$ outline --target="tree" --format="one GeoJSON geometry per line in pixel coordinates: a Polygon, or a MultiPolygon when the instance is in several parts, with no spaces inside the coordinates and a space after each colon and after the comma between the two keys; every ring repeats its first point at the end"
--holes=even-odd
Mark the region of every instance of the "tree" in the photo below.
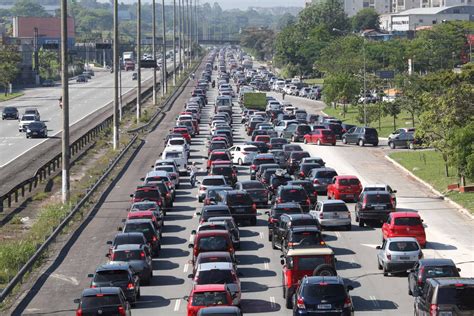
{"type": "Polygon", "coordinates": [[[398,97],[401,103],[401,108],[406,111],[410,113],[412,121],[412,126],[415,127],[415,117],[418,116],[422,109],[422,105],[420,101],[419,97],[423,91],[423,83],[421,77],[415,73],[410,76],[406,74],[400,75],[396,77],[396,81],[397,87],[399,87],[401,91],[401,96],[398,97]]]}
{"type": "Polygon", "coordinates": [[[365,8],[357,12],[356,16],[353,16],[351,20],[352,26],[353,31],[358,32],[368,29],[379,30],[380,24],[379,14],[372,8],[365,8]]]}
{"type": "Polygon", "coordinates": [[[364,113],[364,105],[360,105],[356,108],[358,108],[358,113],[356,118],[359,123],[362,124],[364,123],[364,115],[366,118],[366,122],[369,127],[372,122],[373,122],[377,120],[381,115],[380,110],[381,112],[380,106],[377,104],[365,104],[365,112],[367,113],[364,113]]]}
{"type": "Polygon", "coordinates": [[[4,92],[7,96],[9,84],[15,79],[19,72],[18,64],[21,60],[21,57],[16,46],[10,45],[0,45],[0,83],[4,88],[4,92]]]}
{"type": "Polygon", "coordinates": [[[360,81],[352,75],[348,73],[334,73],[336,74],[331,74],[325,77],[324,86],[324,94],[323,94],[325,102],[328,104],[335,102],[336,106],[338,102],[343,104],[344,108],[343,111],[344,115],[346,111],[345,107],[347,103],[353,103],[356,97],[360,90],[360,81]]]}
{"type": "Polygon", "coordinates": [[[13,16],[29,16],[42,17],[46,17],[50,16],[45,10],[43,6],[32,0],[17,0],[11,10],[11,12],[13,16]]]}
{"type": "Polygon", "coordinates": [[[396,119],[398,115],[401,112],[402,104],[400,99],[396,99],[392,102],[384,102],[383,105],[383,111],[386,115],[390,115],[393,119],[393,129],[396,130],[396,119]]]}
{"type": "Polygon", "coordinates": [[[453,151],[449,156],[449,161],[452,166],[456,168],[456,169],[460,178],[461,187],[466,185],[466,177],[474,179],[474,122],[471,122],[470,124],[464,127],[455,129],[453,132],[452,136],[448,141],[449,145],[453,151]]]}
{"type": "Polygon", "coordinates": [[[41,78],[46,79],[54,79],[58,77],[59,73],[60,64],[58,55],[55,51],[39,49],[41,50],[38,52],[39,66],[39,73],[41,78]]]}
{"type": "Polygon", "coordinates": [[[290,13],[285,13],[277,20],[277,24],[276,26],[278,30],[281,30],[287,27],[296,23],[297,21],[296,17],[290,13]]]}
{"type": "Polygon", "coordinates": [[[348,31],[350,28],[349,20],[343,6],[343,2],[338,0],[322,0],[324,1],[309,6],[301,11],[299,16],[298,25],[300,27],[300,31],[307,32],[311,29],[317,26],[324,26],[328,31],[332,31],[335,28],[344,31],[348,31]]]}

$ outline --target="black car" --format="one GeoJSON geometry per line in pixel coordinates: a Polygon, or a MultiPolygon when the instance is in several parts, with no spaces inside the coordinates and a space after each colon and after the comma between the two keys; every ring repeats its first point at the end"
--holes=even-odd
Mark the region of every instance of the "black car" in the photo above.
{"type": "Polygon", "coordinates": [[[302,208],[304,212],[308,212],[311,205],[311,202],[305,190],[302,186],[284,185],[280,185],[274,197],[277,204],[283,203],[294,202],[299,204],[302,208]]]}
{"type": "Polygon", "coordinates": [[[406,133],[401,133],[390,139],[389,138],[388,144],[391,149],[395,149],[398,147],[400,147],[414,149],[416,144],[417,145],[421,143],[420,142],[417,138],[416,140],[413,132],[408,132],[406,133]]]}
{"type": "Polygon", "coordinates": [[[304,315],[300,313],[309,310],[314,311],[314,315],[341,315],[346,316],[353,315],[354,311],[352,300],[348,292],[354,288],[350,285],[346,287],[343,280],[340,276],[304,276],[294,296],[294,300],[292,305],[293,309],[293,315],[304,315]]]}
{"type": "Polygon", "coordinates": [[[251,197],[253,201],[253,202],[257,204],[257,206],[267,206],[268,202],[268,193],[264,185],[260,181],[254,180],[249,180],[245,181],[241,181],[236,183],[235,188],[237,190],[243,190],[247,192],[251,197]]]}
{"type": "Polygon", "coordinates": [[[241,312],[240,308],[236,306],[210,306],[212,307],[207,307],[200,309],[197,315],[198,316],[240,316],[244,315],[241,312]]]}
{"type": "Polygon", "coordinates": [[[269,149],[269,153],[273,155],[276,163],[282,168],[285,169],[286,167],[286,163],[285,154],[282,149],[278,149],[272,150],[274,149],[270,150],[269,149]]]}
{"type": "Polygon", "coordinates": [[[353,127],[346,132],[342,136],[342,142],[345,144],[358,144],[359,146],[363,146],[366,144],[371,144],[374,146],[378,146],[379,141],[378,136],[377,130],[375,128],[363,127],[353,127]]]}
{"type": "Polygon", "coordinates": [[[200,223],[207,222],[208,219],[212,217],[220,217],[231,216],[230,210],[228,206],[226,205],[206,205],[202,208],[201,212],[197,212],[196,215],[200,216],[200,220],[199,221],[200,223]]]}
{"type": "Polygon", "coordinates": [[[306,213],[299,213],[297,214],[283,214],[280,218],[280,226],[283,230],[287,230],[293,227],[310,227],[317,228],[320,232],[322,229],[319,220],[314,217],[310,214],[306,213]]]}
{"type": "Polygon", "coordinates": [[[355,221],[358,222],[360,227],[363,227],[366,222],[370,221],[383,222],[387,221],[388,215],[391,212],[395,210],[395,205],[392,196],[389,192],[385,191],[364,191],[360,195],[355,207],[355,221]]]}
{"type": "Polygon", "coordinates": [[[307,158],[311,156],[308,151],[292,151],[291,153],[290,151],[287,161],[287,169],[290,174],[292,174],[298,169],[301,162],[303,158],[307,158]]]}
{"type": "Polygon", "coordinates": [[[311,181],[312,181],[314,189],[319,193],[317,194],[325,194],[327,191],[327,186],[331,183],[333,178],[338,175],[336,171],[334,169],[324,167],[326,168],[323,168],[311,169],[311,171],[307,178],[311,181]]]}
{"type": "Polygon", "coordinates": [[[249,168],[250,170],[250,177],[251,181],[256,179],[256,174],[258,167],[262,164],[267,164],[276,163],[273,155],[271,154],[257,154],[252,161],[252,162],[249,168]]]}
{"type": "Polygon", "coordinates": [[[2,120],[8,119],[12,119],[16,120],[19,119],[19,112],[17,108],[15,107],[5,107],[2,112],[2,120]]]}
{"type": "Polygon", "coordinates": [[[258,148],[258,152],[264,154],[268,152],[269,148],[268,144],[264,142],[260,141],[249,141],[245,142],[245,145],[252,145],[258,148]]]}
{"type": "Polygon", "coordinates": [[[303,212],[301,206],[297,203],[282,203],[273,205],[270,211],[265,212],[268,216],[268,240],[271,241],[274,235],[276,227],[277,227],[280,220],[280,217],[284,214],[302,214],[303,212]]]}
{"type": "Polygon", "coordinates": [[[311,205],[313,205],[317,202],[318,198],[318,194],[314,187],[312,182],[309,180],[293,180],[288,182],[288,185],[298,186],[302,186],[306,192],[311,202],[311,205]]]}
{"type": "Polygon", "coordinates": [[[419,295],[415,297],[414,308],[414,315],[418,316],[425,315],[474,315],[474,278],[469,278],[443,277],[441,278],[433,278],[427,279],[423,290],[419,295]]]}
{"type": "Polygon", "coordinates": [[[427,279],[431,278],[450,277],[448,278],[456,277],[460,277],[459,273],[460,269],[456,267],[455,263],[450,259],[443,259],[421,259],[414,265],[413,269],[409,270],[408,279],[408,294],[410,295],[417,296],[421,294],[427,279]]]}
{"type": "Polygon", "coordinates": [[[296,129],[293,133],[291,137],[291,141],[294,142],[299,142],[303,141],[304,137],[304,135],[309,134],[310,134],[312,130],[310,126],[306,124],[299,124],[296,129]]]}
{"type": "Polygon", "coordinates": [[[327,123],[323,124],[325,128],[331,130],[335,135],[337,140],[338,139],[342,139],[343,131],[343,129],[341,125],[337,123],[327,123]]]}
{"type": "Polygon", "coordinates": [[[269,169],[279,169],[279,165],[275,163],[266,163],[258,166],[255,176],[258,181],[262,182],[262,180],[261,178],[264,172],[269,169]]]}
{"type": "Polygon", "coordinates": [[[236,223],[249,222],[250,225],[255,226],[257,219],[256,205],[253,201],[250,195],[245,191],[231,190],[229,191],[222,191],[217,194],[216,199],[217,205],[225,205],[229,208],[230,212],[236,223]]]}
{"type": "Polygon", "coordinates": [[[109,244],[110,249],[109,254],[116,247],[122,245],[129,244],[144,245],[149,246],[147,241],[143,233],[141,232],[131,232],[129,233],[120,233],[116,234],[113,241],[107,241],[108,246],[109,244]]]}
{"type": "Polygon", "coordinates": [[[303,151],[302,147],[300,145],[296,144],[285,144],[284,146],[283,144],[282,150],[284,151],[285,155],[285,160],[288,160],[289,157],[291,152],[296,151],[303,151]]]}
{"type": "Polygon", "coordinates": [[[281,241],[280,248],[285,256],[290,249],[314,248],[319,247],[326,247],[326,243],[324,242],[323,237],[320,230],[316,227],[299,227],[291,227],[287,232],[285,236],[281,241]]]}
{"type": "Polygon", "coordinates": [[[37,137],[46,138],[47,136],[47,127],[45,123],[41,121],[35,121],[27,125],[26,130],[26,138],[30,138],[37,137]]]}
{"type": "Polygon", "coordinates": [[[92,278],[91,283],[91,288],[100,287],[120,287],[128,300],[133,305],[140,297],[140,281],[137,273],[131,268],[129,264],[121,263],[112,263],[108,264],[100,265],[96,270],[94,274],[89,274],[88,277],[92,278]]]}
{"type": "Polygon", "coordinates": [[[278,149],[282,149],[283,145],[288,144],[288,140],[284,138],[271,138],[270,140],[269,147],[271,150],[278,149]]]}
{"type": "Polygon", "coordinates": [[[269,168],[264,171],[261,177],[259,177],[259,181],[261,181],[264,185],[268,185],[270,181],[271,176],[277,172],[278,168],[269,168]]]}
{"type": "Polygon", "coordinates": [[[237,175],[236,171],[233,167],[224,165],[214,164],[211,167],[209,175],[220,175],[224,176],[225,179],[228,184],[232,186],[237,182],[237,175]]]}
{"type": "Polygon", "coordinates": [[[84,75],[78,75],[76,81],[76,82],[80,83],[78,82],[87,82],[88,80],[86,76],[84,75]]]}
{"type": "Polygon", "coordinates": [[[174,191],[173,191],[166,185],[164,181],[157,181],[159,182],[153,184],[159,189],[160,194],[163,198],[163,204],[164,202],[163,208],[171,208],[173,207],[174,197],[174,191]]]}
{"type": "Polygon", "coordinates": [[[286,185],[288,182],[293,180],[293,178],[282,169],[278,169],[275,173],[270,176],[270,178],[267,189],[268,189],[268,200],[272,200],[273,196],[281,185],[286,185]]]}
{"type": "Polygon", "coordinates": [[[124,226],[122,230],[124,233],[131,232],[142,232],[151,248],[154,255],[157,256],[161,248],[161,243],[160,234],[158,230],[156,230],[155,226],[150,219],[130,219],[126,221],[124,226]]]}
{"type": "Polygon", "coordinates": [[[90,288],[84,289],[80,299],[75,299],[74,302],[78,304],[76,315],[82,315],[86,316],[93,315],[120,315],[131,316],[131,309],[130,304],[127,300],[121,288],[119,287],[99,287],[95,288],[90,288]]]}
{"type": "Polygon", "coordinates": [[[317,163],[301,163],[299,164],[299,168],[294,174],[296,179],[297,178],[303,180],[309,175],[312,169],[322,168],[323,166],[317,163]]]}

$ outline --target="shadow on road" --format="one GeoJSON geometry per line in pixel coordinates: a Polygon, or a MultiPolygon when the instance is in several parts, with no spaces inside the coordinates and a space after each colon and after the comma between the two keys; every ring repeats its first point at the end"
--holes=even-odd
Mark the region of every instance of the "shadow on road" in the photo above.
{"type": "Polygon", "coordinates": [[[150,295],[142,295],[140,299],[137,302],[134,308],[132,309],[142,309],[157,308],[166,306],[170,305],[170,300],[164,298],[160,296],[150,295]]]}
{"type": "Polygon", "coordinates": [[[171,270],[179,267],[179,264],[173,262],[168,260],[159,260],[155,259],[154,261],[153,259],[152,266],[153,270],[171,270]]]}
{"type": "Polygon", "coordinates": [[[373,300],[367,300],[359,296],[352,296],[353,303],[354,305],[355,311],[374,311],[391,310],[398,309],[398,305],[395,303],[391,301],[387,300],[381,300],[377,299],[373,300]]]}
{"type": "Polygon", "coordinates": [[[243,314],[244,313],[260,313],[275,312],[281,310],[281,306],[279,304],[263,300],[257,299],[242,299],[241,304],[243,314]]]}

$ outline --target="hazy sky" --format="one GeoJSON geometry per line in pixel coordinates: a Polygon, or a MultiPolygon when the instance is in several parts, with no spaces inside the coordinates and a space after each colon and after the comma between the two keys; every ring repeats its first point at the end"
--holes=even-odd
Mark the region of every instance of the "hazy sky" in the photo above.
{"type": "MultiPolygon", "coordinates": [[[[223,9],[236,8],[242,9],[246,9],[250,6],[255,7],[275,7],[279,6],[304,7],[304,0],[206,0],[200,0],[200,3],[204,3],[208,2],[212,5],[214,2],[218,2],[223,9]]],[[[136,2],[136,0],[119,0],[119,2],[130,3],[136,2]]],[[[151,0],[142,0],[142,3],[151,2],[151,0]]],[[[172,0],[165,0],[165,3],[172,3],[172,0]]],[[[108,2],[108,0],[97,0],[103,2],[108,2]]],[[[156,0],[157,3],[161,3],[161,0],[156,0]]]]}

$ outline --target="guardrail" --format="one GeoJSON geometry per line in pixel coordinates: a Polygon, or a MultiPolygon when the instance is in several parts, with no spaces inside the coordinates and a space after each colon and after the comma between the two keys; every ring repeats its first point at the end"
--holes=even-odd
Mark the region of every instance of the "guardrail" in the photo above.
{"type": "MultiPolygon", "coordinates": [[[[97,188],[101,185],[113,169],[134,144],[139,140],[139,131],[146,130],[153,125],[153,129],[160,121],[155,122],[155,120],[162,112],[160,108],[154,115],[150,121],[142,126],[133,130],[135,134],[126,147],[122,149],[120,153],[109,165],[97,182],[89,189],[84,197],[73,207],[71,211],[57,227],[53,231],[49,237],[41,244],[32,256],[21,268],[18,272],[9,282],[0,294],[0,303],[4,301],[5,299],[12,291],[23,279],[26,274],[32,270],[35,264],[42,256],[44,251],[46,251],[50,245],[61,232],[63,229],[95,192],[97,188]]],[[[83,139],[97,137],[98,133],[112,123],[112,117],[108,117],[102,122],[93,128],[71,145],[71,152],[76,145],[74,150],[77,154],[86,144],[83,139]]],[[[45,172],[50,174],[60,166],[60,154],[39,169],[35,176],[41,177],[43,180],[47,178],[45,172]]],[[[169,108],[183,91],[189,79],[185,79],[177,89],[165,100],[163,108],[169,108]]],[[[32,183],[27,180],[14,188],[16,191],[10,191],[11,194],[18,194],[18,191],[26,185],[30,186],[32,183]]],[[[144,141],[140,140],[141,144],[136,147],[135,151],[139,149],[144,141]]],[[[194,72],[199,65],[198,63],[193,70],[194,72]]]]}

